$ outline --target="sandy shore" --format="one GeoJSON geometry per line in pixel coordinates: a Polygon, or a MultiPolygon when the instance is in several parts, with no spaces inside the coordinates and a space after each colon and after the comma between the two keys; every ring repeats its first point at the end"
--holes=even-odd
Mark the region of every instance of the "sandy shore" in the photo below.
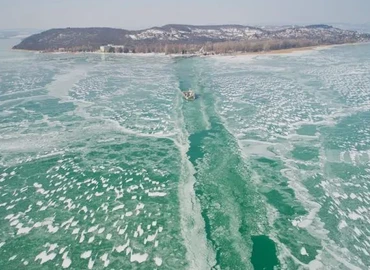
{"type": "Polygon", "coordinates": [[[292,53],[308,51],[326,49],[337,47],[346,46],[354,46],[366,44],[370,44],[370,42],[359,42],[357,43],[349,43],[337,44],[323,45],[311,46],[295,48],[276,50],[265,51],[255,52],[242,52],[238,53],[238,52],[234,53],[214,55],[215,56],[229,56],[248,55],[256,55],[254,56],[261,55],[273,55],[288,54],[292,53]]]}
{"type": "Polygon", "coordinates": [[[265,51],[253,52],[241,52],[229,53],[214,55],[215,56],[229,56],[250,55],[273,55],[288,54],[298,52],[316,50],[341,46],[364,44],[365,43],[348,43],[344,44],[340,44],[324,45],[311,46],[295,48],[284,49],[276,50],[265,51]]]}

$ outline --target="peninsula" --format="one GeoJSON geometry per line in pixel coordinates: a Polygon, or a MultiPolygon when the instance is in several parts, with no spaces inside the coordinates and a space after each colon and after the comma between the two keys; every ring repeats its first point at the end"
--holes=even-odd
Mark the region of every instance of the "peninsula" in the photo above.
{"type": "Polygon", "coordinates": [[[161,27],[155,27],[148,29],[135,31],[113,28],[75,28],[53,29],[28,37],[12,49],[16,49],[49,52],[63,51],[72,52],[92,52],[99,51],[115,53],[155,53],[178,54],[217,54],[239,52],[258,52],[306,47],[311,46],[366,42],[370,41],[370,34],[361,33],[354,31],[345,30],[322,24],[316,25],[276,27],[272,28],[264,27],[255,27],[239,25],[217,25],[201,26],[172,24],[161,27]]]}

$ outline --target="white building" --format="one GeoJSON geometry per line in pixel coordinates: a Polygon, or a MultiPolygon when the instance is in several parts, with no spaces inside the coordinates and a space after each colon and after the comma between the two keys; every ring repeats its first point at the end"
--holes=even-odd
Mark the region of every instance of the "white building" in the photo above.
{"type": "Polygon", "coordinates": [[[100,51],[103,52],[110,52],[113,48],[113,51],[117,52],[120,48],[123,52],[124,46],[125,45],[117,45],[107,44],[109,45],[100,46],[100,51]]]}
{"type": "Polygon", "coordinates": [[[109,51],[111,47],[110,45],[103,45],[105,46],[100,46],[100,51],[103,52],[109,52],[109,51]]]}

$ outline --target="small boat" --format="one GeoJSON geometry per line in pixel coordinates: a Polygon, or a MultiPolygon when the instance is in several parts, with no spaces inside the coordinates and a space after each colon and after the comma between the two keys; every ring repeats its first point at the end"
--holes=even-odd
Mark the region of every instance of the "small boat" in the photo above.
{"type": "Polygon", "coordinates": [[[184,91],[182,92],[185,99],[188,100],[195,100],[195,95],[194,91],[190,90],[186,91],[184,91]]]}

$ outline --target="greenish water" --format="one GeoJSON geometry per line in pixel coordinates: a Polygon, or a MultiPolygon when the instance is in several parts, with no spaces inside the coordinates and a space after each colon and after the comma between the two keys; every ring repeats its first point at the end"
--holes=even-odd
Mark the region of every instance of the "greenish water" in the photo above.
{"type": "Polygon", "coordinates": [[[176,58],[149,55],[143,56],[84,54],[41,54],[8,51],[11,41],[2,39],[0,48],[0,269],[262,269],[366,269],[370,263],[369,201],[370,143],[370,64],[369,45],[347,46],[288,55],[194,58],[176,58]],[[180,91],[190,88],[196,92],[198,98],[192,102],[183,101],[180,91]]]}

